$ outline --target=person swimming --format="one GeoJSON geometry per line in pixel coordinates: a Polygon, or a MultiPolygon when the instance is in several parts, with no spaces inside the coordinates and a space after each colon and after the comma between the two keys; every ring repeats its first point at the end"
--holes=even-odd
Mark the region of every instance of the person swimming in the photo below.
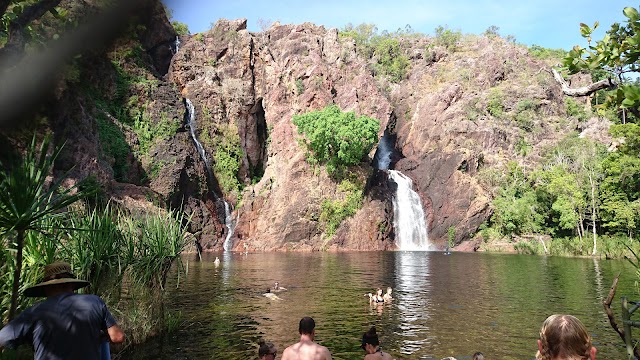
{"type": "Polygon", "coordinates": [[[385,302],[389,302],[393,300],[392,294],[392,290],[393,291],[391,287],[387,287],[386,292],[383,297],[383,298],[385,302]]]}
{"type": "Polygon", "coordinates": [[[369,299],[371,304],[378,303],[384,303],[383,291],[381,288],[377,288],[376,293],[375,295],[371,293],[368,293],[369,299]]]}
{"type": "Polygon", "coordinates": [[[284,300],[276,295],[277,294],[272,293],[270,288],[269,287],[263,295],[262,293],[262,295],[271,300],[279,300],[277,301],[284,300]]]}
{"type": "Polygon", "coordinates": [[[287,291],[287,289],[283,287],[279,286],[279,282],[276,281],[273,288],[271,290],[272,292],[276,292],[287,291]]]}

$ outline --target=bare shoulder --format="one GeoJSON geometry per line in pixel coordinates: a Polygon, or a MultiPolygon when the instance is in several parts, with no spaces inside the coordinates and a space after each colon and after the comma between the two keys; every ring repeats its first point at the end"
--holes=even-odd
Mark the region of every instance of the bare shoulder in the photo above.
{"type": "Polygon", "coordinates": [[[324,354],[323,355],[325,360],[331,360],[331,354],[328,348],[324,346],[321,346],[322,350],[324,354]]]}
{"type": "Polygon", "coordinates": [[[296,358],[295,353],[297,352],[292,348],[296,345],[291,345],[284,350],[281,360],[294,359],[296,358]]]}

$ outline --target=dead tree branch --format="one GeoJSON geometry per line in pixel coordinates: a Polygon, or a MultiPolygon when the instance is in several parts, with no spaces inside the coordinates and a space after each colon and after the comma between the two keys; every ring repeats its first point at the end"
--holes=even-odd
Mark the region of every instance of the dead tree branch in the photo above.
{"type": "MultiPolygon", "coordinates": [[[[618,334],[623,341],[625,341],[625,334],[624,330],[619,327],[616,321],[612,310],[610,306],[612,302],[615,295],[620,274],[617,274],[614,279],[609,293],[607,297],[603,302],[603,306],[609,320],[609,322],[614,331],[618,334]]],[[[634,347],[634,354],[635,358],[640,358],[640,350],[634,347]]]]}
{"type": "Polygon", "coordinates": [[[559,72],[555,69],[551,67],[551,71],[555,80],[561,85],[562,90],[565,95],[575,97],[583,96],[587,96],[592,94],[597,91],[603,89],[611,89],[615,88],[619,85],[610,78],[599,81],[590,85],[578,88],[572,89],[559,72]]]}

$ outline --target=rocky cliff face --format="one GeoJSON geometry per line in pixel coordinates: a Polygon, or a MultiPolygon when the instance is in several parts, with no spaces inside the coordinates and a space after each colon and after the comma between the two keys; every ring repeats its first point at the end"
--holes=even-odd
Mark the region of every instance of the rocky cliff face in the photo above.
{"type": "Polygon", "coordinates": [[[471,37],[461,40],[455,51],[438,45],[437,39],[424,36],[403,38],[402,48],[410,63],[408,75],[398,83],[390,83],[370,69],[373,59],[364,57],[351,38],[342,38],[336,29],[327,29],[307,23],[298,25],[274,25],[264,32],[252,33],[246,30],[246,20],[221,20],[205,33],[182,37],[179,49],[174,48],[176,36],[158,1],[149,1],[135,31],[102,52],[85,55],[80,62],[83,82],[63,85],[48,114],[58,142],[68,141],[57,168],[72,171],[70,180],[92,176],[105,187],[107,195],[128,207],[147,206],[160,202],[192,214],[191,230],[204,248],[220,250],[229,232],[225,225],[224,201],[231,205],[237,225],[230,239],[234,250],[382,250],[395,248],[392,200],[395,188],[383,170],[374,169],[373,156],[355,172],[366,186],[363,207],[352,217],[344,220],[333,236],[327,236],[319,219],[323,199],[340,199],[345,195],[323,169],[308,165],[291,116],[337,104],[341,109],[381,120],[380,138],[385,132],[395,139],[392,167],[411,177],[424,205],[430,240],[443,247],[450,227],[455,229],[457,243],[471,238],[479,225],[491,215],[492,175],[512,159],[525,165],[537,161],[539,150],[576,128],[576,122],[567,116],[560,90],[545,69],[550,65],[531,57],[525,48],[499,38],[471,37]],[[193,131],[205,149],[206,165],[191,139],[185,98],[194,105],[195,127],[193,131]]]}
{"type": "MultiPolygon", "coordinates": [[[[535,161],[535,153],[525,158],[519,155],[516,146],[525,142],[535,149],[560,137],[574,128],[569,124],[561,124],[560,117],[566,117],[563,100],[549,73],[542,71],[547,64],[531,58],[525,48],[498,38],[476,37],[463,41],[457,51],[446,50],[427,37],[406,40],[403,45],[411,63],[409,76],[398,84],[390,84],[374,76],[352,40],[340,37],[337,31],[309,24],[293,25],[275,25],[261,33],[248,33],[245,20],[218,22],[210,31],[190,37],[173,60],[169,76],[196,105],[200,116],[216,124],[233,124],[237,126],[245,155],[240,172],[248,185],[251,179],[261,179],[245,189],[243,199],[236,209],[238,224],[234,236],[235,249],[394,249],[391,193],[385,173],[370,172],[369,187],[363,208],[352,218],[344,222],[333,238],[324,237],[316,219],[322,199],[340,197],[335,184],[322,172],[309,167],[296,140],[296,130],[291,121],[292,115],[318,109],[335,102],[344,110],[375,117],[381,121],[381,135],[384,129],[397,136],[397,151],[402,155],[395,167],[413,179],[425,207],[430,239],[437,244],[444,245],[449,227],[456,228],[456,242],[468,239],[490,215],[491,186],[482,180],[482,172],[498,169],[510,160],[535,161]]],[[[201,131],[209,131],[203,123],[201,131]]]]}
{"type": "MultiPolygon", "coordinates": [[[[235,249],[324,249],[337,247],[351,249],[379,249],[392,247],[390,240],[378,235],[376,223],[388,221],[389,203],[369,200],[357,216],[344,226],[344,230],[333,239],[324,239],[317,220],[322,200],[339,196],[336,184],[322,171],[315,170],[306,163],[303,151],[295,140],[298,136],[291,119],[292,115],[322,108],[335,102],[345,111],[352,111],[380,119],[383,130],[391,116],[391,105],[369,73],[361,70],[367,66],[356,57],[353,43],[340,41],[337,30],[328,30],[311,24],[275,26],[263,33],[253,34],[246,31],[246,20],[219,21],[210,31],[188,38],[173,60],[169,76],[194,103],[201,123],[199,131],[201,137],[215,138],[216,129],[229,124],[237,128],[244,155],[240,165],[239,175],[249,186],[244,190],[242,202],[236,203],[237,197],[226,195],[227,200],[235,204],[238,223],[234,235],[235,249]]],[[[207,149],[210,154],[216,151],[214,144],[207,149]]]]}

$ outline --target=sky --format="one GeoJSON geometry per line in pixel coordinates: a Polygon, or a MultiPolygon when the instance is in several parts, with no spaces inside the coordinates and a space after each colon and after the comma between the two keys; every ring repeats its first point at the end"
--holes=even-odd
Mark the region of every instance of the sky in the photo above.
{"type": "Polygon", "coordinates": [[[282,24],[297,24],[309,22],[329,28],[342,28],[347,24],[357,25],[362,23],[375,24],[380,32],[384,30],[391,32],[409,25],[417,32],[433,35],[436,27],[445,26],[452,30],[458,30],[465,34],[481,34],[492,25],[498,27],[500,36],[513,35],[517,43],[569,50],[575,45],[587,46],[586,40],[580,36],[579,25],[582,21],[591,27],[597,20],[601,25],[592,38],[599,41],[614,22],[622,23],[626,19],[622,13],[624,6],[639,6],[628,1],[618,0],[430,0],[394,0],[388,1],[369,0],[324,0],[318,1],[296,0],[162,0],[171,11],[172,19],[187,24],[192,34],[209,30],[219,18],[231,19],[246,18],[248,31],[261,31],[261,24],[278,21],[282,24]]]}

